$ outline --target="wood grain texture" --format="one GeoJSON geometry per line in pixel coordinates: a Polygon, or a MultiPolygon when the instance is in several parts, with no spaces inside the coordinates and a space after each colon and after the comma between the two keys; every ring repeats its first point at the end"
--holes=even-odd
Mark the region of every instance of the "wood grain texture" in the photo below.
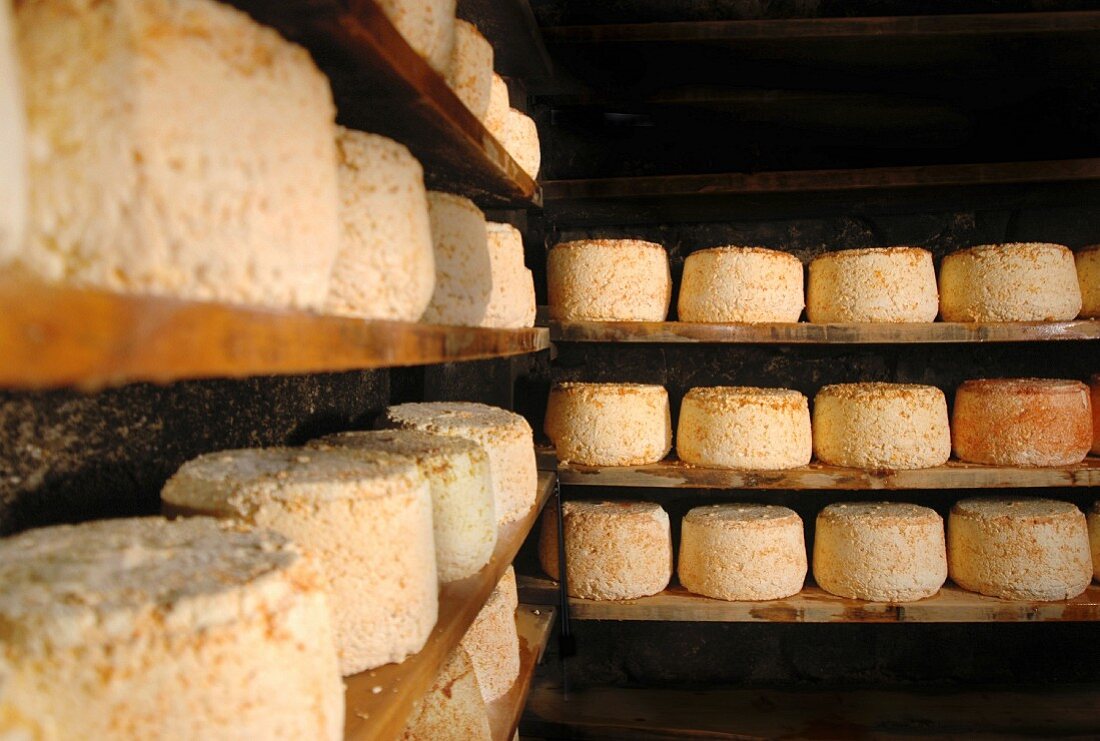
{"type": "Polygon", "coordinates": [[[553,606],[520,604],[516,613],[516,624],[520,647],[520,668],[518,677],[508,692],[487,706],[493,741],[512,741],[518,727],[536,670],[550,637],[556,611],[553,606]]]}
{"type": "MultiPolygon", "coordinates": [[[[602,601],[571,598],[571,617],[580,620],[614,620],[704,622],[856,623],[938,623],[1100,621],[1100,586],[1092,585],[1078,598],[1058,602],[1009,601],[965,591],[948,582],[934,597],[907,603],[876,603],[835,597],[809,582],[799,594],[784,599],[758,602],[717,600],[694,594],[675,584],[659,594],[634,600],[602,601]]],[[[518,581],[522,601],[533,602],[555,600],[558,593],[558,583],[544,577],[521,576],[518,581]]]]}
{"type": "Polygon", "coordinates": [[[440,591],[438,621],[422,650],[399,664],[390,664],[346,678],[346,705],[345,738],[349,740],[388,739],[397,737],[403,729],[414,704],[430,687],[451,650],[459,643],[528,534],[553,488],[553,473],[539,472],[536,506],[522,519],[504,526],[499,532],[497,545],[491,560],[480,572],[465,579],[442,585],[440,591]]]}

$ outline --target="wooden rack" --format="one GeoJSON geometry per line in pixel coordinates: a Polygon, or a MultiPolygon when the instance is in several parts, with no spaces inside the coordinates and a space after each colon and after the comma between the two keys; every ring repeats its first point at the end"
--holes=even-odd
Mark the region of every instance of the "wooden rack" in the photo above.
{"type": "Polygon", "coordinates": [[[516,622],[520,645],[520,668],[518,677],[508,692],[490,704],[488,708],[493,741],[512,741],[518,727],[535,674],[536,667],[540,661],[548,643],[556,612],[554,606],[520,604],[516,614],[516,622]]]}

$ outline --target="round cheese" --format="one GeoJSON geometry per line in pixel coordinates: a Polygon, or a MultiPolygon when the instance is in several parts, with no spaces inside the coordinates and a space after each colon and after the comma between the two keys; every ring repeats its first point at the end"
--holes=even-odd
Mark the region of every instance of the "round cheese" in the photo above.
{"type": "MultiPolygon", "coordinates": [[[[657,504],[645,502],[614,502],[568,501],[562,504],[569,596],[597,600],[631,599],[658,593],[666,588],[672,575],[673,554],[668,514],[657,504]]],[[[554,508],[544,510],[539,542],[539,557],[542,568],[552,579],[559,579],[557,517],[554,508]]]]}
{"type": "Polygon", "coordinates": [[[1093,442],[1092,415],[1088,387],[1077,380],[1029,379],[985,379],[966,381],[956,391],[952,422],[953,447],[958,458],[966,462],[999,465],[1028,466],[1053,466],[1077,463],[1085,458],[1093,442]]]}
{"type": "Polygon", "coordinates": [[[422,167],[403,145],[384,137],[339,127],[337,139],[339,163],[340,211],[342,230],[339,250],[330,280],[326,309],[334,313],[373,319],[416,321],[422,315],[432,296],[435,284],[435,262],[422,167]]]}
{"type": "Polygon", "coordinates": [[[475,574],[491,559],[497,540],[497,522],[488,454],[480,445],[467,439],[432,434],[415,430],[348,431],[310,442],[310,447],[361,452],[368,456],[391,455],[414,463],[429,484],[432,501],[432,516],[437,572],[440,582],[450,582],[475,574]]]}
{"type": "Polygon", "coordinates": [[[537,127],[534,121],[528,116],[512,108],[505,114],[504,126],[499,141],[511,157],[528,176],[533,179],[537,177],[541,162],[541,153],[537,127]]]}
{"type": "Polygon", "coordinates": [[[411,48],[439,73],[445,74],[450,63],[452,52],[456,39],[455,16],[456,0],[378,0],[378,5],[411,48]]]}
{"type": "Polygon", "coordinates": [[[948,525],[948,548],[951,579],[963,589],[1006,599],[1054,601],[1075,597],[1085,590],[1094,574],[1085,515],[1073,504],[1048,499],[990,498],[961,500],[951,509],[948,525]]]}
{"type": "Polygon", "coordinates": [[[157,517],[93,522],[32,530],[0,541],[0,664],[8,670],[1,701],[47,738],[236,739],[308,738],[337,740],[343,737],[344,697],[323,583],[314,563],[282,535],[201,517],[171,523],[157,517]]]}
{"type": "Polygon", "coordinates": [[[514,572],[511,567],[495,588],[459,644],[467,651],[475,671],[482,696],[486,703],[496,700],[507,693],[519,675],[520,665],[519,642],[515,619],[515,579],[514,572]]]}
{"type": "Polygon", "coordinates": [[[679,321],[709,323],[746,322],[751,323],[774,322],[797,322],[804,306],[802,262],[789,253],[756,247],[741,247],[727,246],[693,252],[685,260],[678,302],[679,321]]]}
{"type": "Polygon", "coordinates": [[[489,252],[486,222],[483,213],[469,200],[460,196],[432,191],[428,193],[429,213],[434,250],[436,278],[433,294],[422,320],[427,323],[450,325],[479,326],[484,322],[492,291],[492,265],[489,252]]]}
{"type": "Polygon", "coordinates": [[[941,314],[944,321],[958,322],[1058,321],[1074,319],[1082,308],[1082,299],[1072,253],[1065,246],[1040,243],[1017,243],[980,246],[951,253],[943,259],[940,274],[941,314]]]}
{"type": "Polygon", "coordinates": [[[481,34],[475,25],[460,19],[455,19],[454,44],[445,80],[457,96],[478,119],[484,120],[488,111],[493,71],[494,55],[492,46],[481,34]]]}
{"type": "Polygon", "coordinates": [[[548,254],[548,289],[550,318],[556,320],[593,321],[662,321],[666,318],[671,296],[671,280],[667,254],[661,245],[634,239],[588,239],[557,244],[548,254]]]}
{"type": "Polygon", "coordinates": [[[933,509],[912,504],[885,502],[834,503],[819,511],[816,523],[813,563],[814,578],[822,589],[837,596],[880,602],[904,602],[922,599],[936,594],[944,583],[948,572],[943,520],[933,509]]]}
{"type": "Polygon", "coordinates": [[[746,387],[699,387],[689,390],[682,402],[677,432],[677,454],[682,461],[697,466],[751,470],[779,470],[808,465],[812,454],[812,439],[809,408],[807,398],[795,390],[746,387]]]}
{"type": "Polygon", "coordinates": [[[889,383],[857,383],[824,386],[815,396],[812,427],[814,452],[821,462],[833,465],[874,470],[898,470],[934,467],[946,463],[952,451],[946,400],[941,390],[931,386],[889,383]]]}
{"type": "Polygon", "coordinates": [[[26,218],[27,190],[26,156],[27,152],[25,113],[11,19],[11,3],[4,3],[0,9],[0,266],[12,259],[21,250],[26,218]]]}
{"type": "Polygon", "coordinates": [[[498,524],[512,522],[526,515],[535,504],[537,473],[532,431],[527,421],[520,415],[496,407],[470,402],[431,402],[404,404],[387,408],[380,422],[381,427],[415,429],[431,433],[468,439],[482,446],[488,454],[498,524]]]}
{"type": "Polygon", "coordinates": [[[1092,440],[1091,451],[1093,454],[1100,455],[1100,373],[1092,375],[1089,382],[1090,396],[1090,404],[1092,412],[1092,440]]]}
{"type": "Polygon", "coordinates": [[[406,658],[422,648],[437,619],[438,593],[429,487],[412,463],[391,458],[369,459],[362,455],[338,451],[276,448],[227,451],[206,454],[186,463],[167,481],[161,494],[166,512],[205,515],[241,520],[282,533],[319,558],[335,626],[341,673],[348,675],[406,658]]]}
{"type": "Polygon", "coordinates": [[[485,127],[498,142],[502,142],[508,114],[511,107],[508,87],[504,79],[494,72],[491,76],[490,83],[490,91],[484,123],[485,127]]]}
{"type": "Polygon", "coordinates": [[[500,223],[488,223],[487,230],[492,279],[491,293],[485,313],[484,326],[500,328],[518,328],[534,326],[536,311],[535,289],[532,273],[525,265],[522,236],[518,229],[508,224],[500,223]]]}
{"type": "Polygon", "coordinates": [[[807,560],[802,519],[792,510],[780,506],[757,504],[720,504],[693,508],[683,517],[678,573],[681,584],[690,591],[709,597],[726,600],[770,600],[790,596],[801,591],[807,572],[807,560]]]}
{"type": "Polygon", "coordinates": [[[1075,254],[1075,264],[1082,300],[1080,315],[1083,318],[1100,318],[1100,244],[1083,248],[1075,254]]]}
{"type": "Polygon", "coordinates": [[[459,645],[451,652],[427,693],[414,704],[409,720],[400,737],[401,741],[439,741],[443,739],[461,739],[465,741],[491,741],[492,733],[487,710],[479,688],[476,674],[469,654],[459,645]]]}
{"type": "Polygon", "coordinates": [[[671,449],[672,435],[668,394],[664,387],[657,385],[566,382],[557,384],[551,389],[547,407],[544,430],[555,445],[558,460],[586,465],[609,466],[643,465],[662,460],[671,449]]]}
{"type": "Polygon", "coordinates": [[[1093,570],[1093,578],[1100,581],[1100,502],[1095,502],[1089,511],[1087,517],[1087,527],[1093,570]]]}
{"type": "Polygon", "coordinates": [[[935,321],[939,306],[936,279],[932,256],[928,250],[911,247],[891,247],[844,250],[822,254],[810,263],[806,305],[808,321],[818,323],[910,323],[935,321]]]}

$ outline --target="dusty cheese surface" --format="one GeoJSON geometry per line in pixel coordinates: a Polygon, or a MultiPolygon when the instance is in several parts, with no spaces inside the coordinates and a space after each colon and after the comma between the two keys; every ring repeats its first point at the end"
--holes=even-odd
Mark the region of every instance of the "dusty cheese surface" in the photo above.
{"type": "Polygon", "coordinates": [[[0,670],[6,674],[1,704],[19,715],[22,726],[36,726],[44,738],[240,739],[341,739],[345,704],[323,582],[313,562],[282,535],[205,518],[168,522],[158,517],[102,521],[32,530],[0,541],[0,670]]]}
{"type": "Polygon", "coordinates": [[[1082,298],[1072,252],[1062,245],[1042,243],[1011,243],[979,246],[954,252],[944,257],[940,272],[941,315],[944,321],[964,322],[1056,321],[1074,319],[1082,308],[1082,298]]]}
{"type": "Polygon", "coordinates": [[[492,291],[493,276],[486,223],[483,213],[468,199],[456,195],[431,191],[428,195],[429,213],[434,252],[436,276],[434,291],[422,319],[427,323],[448,325],[481,326],[484,322],[492,291]]]}
{"type": "Polygon", "coordinates": [[[489,301],[485,313],[484,326],[500,328],[521,328],[534,326],[536,311],[535,289],[532,273],[525,265],[522,235],[519,230],[509,224],[489,222],[487,226],[488,246],[491,266],[492,284],[489,301]]]}
{"type": "Polygon", "coordinates": [[[795,390],[748,387],[697,387],[688,391],[681,405],[676,440],[678,457],[685,462],[697,466],[749,470],[779,470],[808,465],[812,454],[812,436],[808,402],[805,396],[795,390]]]}
{"type": "Polygon", "coordinates": [[[494,72],[491,76],[490,83],[490,91],[486,114],[483,123],[491,135],[502,144],[508,113],[511,108],[508,87],[504,79],[494,72]]]}
{"type": "Polygon", "coordinates": [[[661,245],[634,239],[587,239],[561,243],[551,248],[548,258],[548,288],[550,317],[555,320],[626,321],[665,321],[671,297],[671,281],[667,253],[661,245]]]}
{"type": "Polygon", "coordinates": [[[1091,376],[1089,382],[1090,403],[1092,414],[1092,427],[1093,433],[1091,448],[1091,452],[1096,455],[1100,455],[1100,373],[1091,376]]]}
{"type": "Polygon", "coordinates": [[[540,143],[536,124],[529,116],[511,107],[505,115],[503,128],[500,134],[500,142],[508,153],[529,177],[536,180],[541,164],[541,154],[540,143]]]}
{"type": "Polygon", "coordinates": [[[894,323],[933,322],[940,308],[932,253],[923,249],[911,247],[888,247],[843,250],[819,255],[810,263],[807,293],[807,318],[812,323],[894,323]]]}
{"type": "Polygon", "coordinates": [[[9,261],[21,249],[26,219],[27,197],[27,148],[25,110],[23,102],[22,85],[12,24],[10,3],[4,3],[0,10],[0,265],[9,261]]]}
{"type": "Polygon", "coordinates": [[[982,379],[966,381],[956,390],[953,412],[952,431],[955,454],[961,460],[974,463],[1025,466],[1046,466],[1067,465],[1083,461],[1093,443],[1092,414],[1089,388],[1079,381],[1069,380],[1024,378],[1020,379],[982,379]]]}
{"type": "Polygon", "coordinates": [[[492,46],[481,34],[475,25],[460,19],[456,19],[454,43],[449,64],[445,76],[447,83],[459,98],[478,119],[484,120],[487,114],[489,105],[494,61],[494,54],[492,46]]]}
{"type": "Polygon", "coordinates": [[[724,246],[692,252],[685,260],[678,301],[679,321],[707,323],[734,323],[797,322],[804,308],[803,269],[801,262],[789,253],[757,247],[724,246]]]}
{"type": "Polygon", "coordinates": [[[667,391],[660,385],[566,382],[555,384],[550,393],[545,421],[545,431],[554,443],[559,460],[587,465],[617,466],[642,465],[659,461],[670,452],[672,441],[671,418],[667,391]]]}
{"type": "Polygon", "coordinates": [[[455,0],[378,0],[378,5],[410,47],[429,63],[432,68],[441,74],[445,74],[451,61],[453,47],[456,42],[455,0]]]}
{"type": "Polygon", "coordinates": [[[400,660],[422,648],[437,619],[438,589],[429,484],[411,462],[380,456],[372,458],[344,451],[289,448],[231,450],[203,455],[183,465],[165,485],[161,495],[164,507],[240,520],[280,532],[317,557],[323,572],[335,626],[342,674],[348,675],[400,660]]]}
{"type": "Polygon", "coordinates": [[[683,518],[678,570],[680,582],[688,590],[709,597],[726,600],[771,600],[790,596],[801,591],[807,572],[807,558],[802,519],[792,510],[780,506],[757,504],[720,504],[692,508],[683,518]]]}
{"type": "Polygon", "coordinates": [[[469,656],[464,648],[457,646],[451,653],[428,691],[414,706],[405,729],[400,737],[401,741],[440,741],[446,739],[469,741],[490,741],[492,737],[488,714],[478,683],[476,672],[469,656]]]}
{"type": "Polygon", "coordinates": [[[1083,318],[1100,318],[1100,245],[1093,245],[1083,248],[1075,254],[1075,264],[1082,300],[1080,315],[1083,318]]]}
{"type": "Polygon", "coordinates": [[[999,497],[961,500],[951,509],[947,539],[951,579],[964,589],[1006,599],[1051,601],[1072,598],[1082,593],[1092,579],[1093,570],[1086,516],[1073,504],[1056,500],[999,497]]]}
{"type": "Polygon", "coordinates": [[[933,509],[912,504],[888,502],[861,502],[830,504],[819,512],[816,522],[813,562],[814,579],[822,589],[838,596],[880,602],[901,602],[918,600],[936,594],[946,580],[948,569],[943,520],[933,509]]]}
{"type": "Polygon", "coordinates": [[[1100,502],[1095,502],[1088,512],[1087,517],[1087,527],[1091,556],[1093,567],[1093,579],[1100,579],[1100,502]]]}
{"type": "Polygon", "coordinates": [[[515,620],[516,600],[514,569],[510,566],[463,637],[460,644],[467,652],[474,667],[483,699],[487,704],[506,694],[517,679],[520,668],[519,642],[515,620]]]}

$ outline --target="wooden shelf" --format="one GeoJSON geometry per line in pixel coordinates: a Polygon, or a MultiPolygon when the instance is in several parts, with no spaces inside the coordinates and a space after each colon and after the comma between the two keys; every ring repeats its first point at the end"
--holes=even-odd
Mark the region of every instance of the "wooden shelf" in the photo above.
{"type": "Polygon", "coordinates": [[[466,195],[485,208],[524,208],[541,204],[540,189],[450,89],[442,78],[407,44],[374,0],[347,3],[273,0],[232,0],[233,4],[307,48],[331,81],[341,124],[388,136],[406,144],[424,167],[428,187],[466,195]]]}
{"type": "MultiPolygon", "coordinates": [[[[799,594],[784,599],[758,602],[717,600],[690,593],[677,584],[657,595],[626,601],[599,601],[570,598],[571,618],[582,620],[680,621],[697,622],[904,623],[964,623],[991,622],[1100,621],[1100,585],[1090,585],[1082,595],[1070,600],[1051,602],[1002,600],[965,591],[948,582],[937,595],[920,601],[903,603],[876,603],[835,597],[809,582],[799,594]]],[[[521,600],[534,602],[557,599],[558,585],[547,577],[519,577],[521,600]]]]}
{"type": "Polygon", "coordinates": [[[504,572],[512,562],[553,489],[554,474],[539,472],[536,504],[526,516],[501,528],[496,548],[489,564],[473,576],[441,586],[438,621],[423,650],[399,664],[391,664],[346,678],[346,706],[345,739],[388,739],[398,737],[404,728],[415,701],[429,689],[450,651],[458,644],[504,572]]]}
{"type": "Polygon", "coordinates": [[[554,606],[520,604],[516,613],[516,623],[520,646],[520,668],[518,678],[506,694],[489,704],[488,708],[492,737],[496,741],[512,741],[518,727],[538,664],[541,660],[549,639],[556,612],[554,606]]]}
{"type": "Polygon", "coordinates": [[[549,346],[547,329],[500,330],[361,320],[290,311],[282,311],[50,287],[0,280],[0,387],[30,389],[75,385],[87,389],[138,381],[167,382],[184,379],[324,372],[439,363],[537,352],[549,346]]]}

